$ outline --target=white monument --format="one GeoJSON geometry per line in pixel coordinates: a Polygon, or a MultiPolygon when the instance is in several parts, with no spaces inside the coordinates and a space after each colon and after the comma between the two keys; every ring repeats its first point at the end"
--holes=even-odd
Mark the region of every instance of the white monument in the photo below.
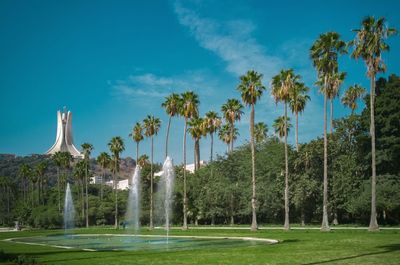
{"type": "Polygon", "coordinates": [[[69,152],[73,157],[78,158],[83,158],[83,154],[75,147],[73,142],[72,127],[72,113],[66,110],[65,106],[63,112],[57,110],[57,129],[56,140],[52,147],[44,154],[53,154],[57,152],[69,152]]]}

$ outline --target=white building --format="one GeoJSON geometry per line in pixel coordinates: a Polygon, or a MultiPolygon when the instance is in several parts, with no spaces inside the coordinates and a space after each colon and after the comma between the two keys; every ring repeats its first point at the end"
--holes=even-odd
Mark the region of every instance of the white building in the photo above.
{"type": "MultiPolygon", "coordinates": [[[[194,173],[195,169],[195,164],[193,163],[191,164],[187,164],[186,166],[186,170],[190,172],[190,173],[194,173]]],[[[154,174],[154,176],[162,176],[163,172],[164,171],[159,171],[154,174]]],[[[206,164],[207,163],[203,160],[200,160],[200,166],[202,166],[206,164]]]]}

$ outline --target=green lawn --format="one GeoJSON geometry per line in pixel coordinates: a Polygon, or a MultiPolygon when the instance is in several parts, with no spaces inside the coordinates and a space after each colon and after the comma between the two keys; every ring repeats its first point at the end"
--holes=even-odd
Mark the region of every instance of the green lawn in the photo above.
{"type": "MultiPolygon", "coordinates": [[[[400,264],[400,230],[386,230],[373,233],[362,230],[334,230],[328,233],[322,233],[317,230],[294,230],[287,232],[280,230],[261,230],[257,232],[252,232],[245,230],[228,230],[224,229],[206,230],[197,230],[193,229],[188,231],[173,230],[170,234],[177,235],[210,236],[241,236],[262,237],[276,239],[282,242],[274,245],[258,245],[242,247],[222,248],[216,248],[211,245],[203,249],[171,251],[162,252],[158,251],[118,251],[88,252],[75,249],[71,250],[40,246],[34,246],[2,241],[4,239],[12,237],[23,237],[41,235],[59,234],[61,230],[45,231],[4,232],[0,233],[0,249],[9,254],[24,254],[31,255],[43,263],[54,264],[71,264],[75,265],[84,264],[108,265],[117,264],[400,264]]],[[[110,229],[79,229],[75,233],[125,233],[122,231],[117,231],[110,229]]],[[[163,229],[153,231],[142,231],[143,234],[164,234],[163,229]]]]}

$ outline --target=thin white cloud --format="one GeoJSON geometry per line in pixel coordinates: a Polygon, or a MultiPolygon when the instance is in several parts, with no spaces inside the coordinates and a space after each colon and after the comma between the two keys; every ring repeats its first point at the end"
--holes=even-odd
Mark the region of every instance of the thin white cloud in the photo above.
{"type": "Polygon", "coordinates": [[[224,22],[209,18],[202,17],[192,9],[186,8],[179,2],[175,2],[174,10],[177,15],[179,23],[186,27],[198,42],[200,46],[213,52],[224,61],[227,63],[226,70],[236,76],[244,74],[247,70],[252,69],[271,75],[277,72],[282,67],[283,63],[281,59],[275,56],[268,55],[263,45],[259,44],[252,34],[256,27],[252,21],[238,19],[224,22]]]}

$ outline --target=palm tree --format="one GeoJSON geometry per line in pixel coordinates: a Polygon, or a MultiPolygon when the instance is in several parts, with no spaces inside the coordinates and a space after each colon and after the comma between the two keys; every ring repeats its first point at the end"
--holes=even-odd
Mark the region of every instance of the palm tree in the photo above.
{"type": "Polygon", "coordinates": [[[218,133],[218,135],[221,141],[223,141],[226,145],[227,143],[227,153],[229,153],[230,149],[230,144],[232,140],[236,140],[239,134],[238,130],[235,126],[233,129],[233,135],[232,132],[231,126],[229,123],[225,123],[227,124],[222,125],[218,133]],[[234,136],[233,137],[233,138],[230,137],[234,136]]]}
{"type": "Polygon", "coordinates": [[[101,188],[100,197],[102,201],[103,199],[103,190],[105,179],[106,172],[106,168],[108,168],[111,160],[110,156],[105,152],[101,152],[97,158],[97,163],[100,164],[100,165],[102,169],[101,188]]]}
{"type": "Polygon", "coordinates": [[[27,189],[26,184],[29,178],[30,174],[32,174],[32,170],[30,166],[26,164],[22,164],[19,168],[19,176],[21,180],[22,186],[22,191],[24,200],[26,203],[28,199],[27,196],[27,189]]]}
{"type": "Polygon", "coordinates": [[[351,115],[353,115],[355,110],[358,106],[357,104],[357,100],[363,96],[366,92],[366,90],[362,87],[361,86],[356,84],[357,85],[351,86],[349,87],[342,98],[342,102],[343,104],[351,109],[351,115]]]}
{"type": "Polygon", "coordinates": [[[372,169],[371,186],[371,215],[369,228],[370,232],[379,229],[376,216],[376,171],[375,136],[374,108],[375,96],[375,78],[377,73],[386,71],[386,67],[381,56],[382,52],[389,50],[389,46],[384,40],[397,32],[395,28],[389,28],[386,24],[386,19],[383,17],[376,19],[370,15],[362,21],[361,29],[352,30],[357,33],[356,34],[355,40],[350,43],[354,46],[354,50],[351,56],[356,59],[361,58],[365,61],[367,68],[367,74],[370,79],[370,124],[371,146],[371,165],[372,169]]]}
{"type": "Polygon", "coordinates": [[[194,117],[198,117],[198,108],[199,102],[197,94],[191,91],[188,91],[181,94],[180,115],[184,117],[184,127],[183,150],[183,162],[184,166],[183,175],[184,182],[183,189],[183,228],[184,230],[188,229],[187,222],[187,211],[188,205],[187,205],[186,182],[186,139],[188,120],[194,117]]]}
{"type": "Polygon", "coordinates": [[[200,168],[200,144],[199,144],[201,137],[205,135],[206,133],[204,125],[204,121],[202,118],[196,117],[191,118],[188,123],[189,126],[188,131],[192,137],[194,141],[194,161],[195,171],[200,168]]]}
{"type": "Polygon", "coordinates": [[[289,219],[289,188],[288,177],[289,173],[288,166],[288,157],[287,134],[287,107],[293,90],[301,76],[294,74],[293,68],[287,70],[281,70],[279,74],[273,77],[272,82],[272,88],[271,93],[277,103],[280,101],[284,103],[284,120],[285,124],[284,128],[285,132],[284,136],[285,142],[285,196],[285,213],[284,230],[290,230],[289,219]]]}
{"type": "Polygon", "coordinates": [[[291,92],[289,103],[289,105],[293,114],[295,114],[296,119],[295,136],[296,148],[297,152],[299,150],[298,137],[298,115],[304,111],[306,104],[310,99],[310,97],[306,94],[309,90],[310,89],[303,84],[305,83],[297,82],[294,86],[291,92]]]}
{"type": "Polygon", "coordinates": [[[85,178],[85,196],[86,212],[86,216],[85,214],[86,220],[86,225],[87,229],[89,227],[88,210],[88,179],[89,169],[90,155],[92,150],[94,149],[92,144],[88,143],[83,143],[81,146],[83,150],[85,165],[86,163],[85,178]]]}
{"type": "MultiPolygon", "coordinates": [[[[245,74],[240,77],[240,83],[237,88],[240,93],[241,93],[242,101],[251,108],[250,119],[251,152],[252,158],[251,162],[252,164],[252,197],[251,201],[252,209],[252,219],[251,230],[254,231],[258,228],[257,224],[256,211],[256,188],[255,165],[255,158],[254,135],[255,105],[257,101],[262,95],[265,88],[262,83],[262,79],[263,75],[258,73],[254,70],[250,70],[245,74]]],[[[236,115],[229,115],[229,120],[232,124],[232,116],[234,117],[236,115]]]]}
{"type": "Polygon", "coordinates": [[[138,159],[138,165],[142,168],[147,164],[149,163],[149,157],[145,154],[141,155],[138,159]]]}
{"type": "MultiPolygon", "coordinates": [[[[235,138],[233,136],[235,126],[234,125],[235,121],[240,121],[241,117],[243,113],[242,108],[243,110],[243,106],[238,99],[228,99],[226,103],[222,105],[221,110],[223,114],[225,121],[230,124],[231,134],[230,140],[231,139],[235,138]]],[[[235,141],[230,141],[230,147],[229,151],[233,151],[233,142],[235,141]]]]}
{"type": "Polygon", "coordinates": [[[135,141],[136,145],[136,162],[137,164],[139,153],[139,143],[144,139],[143,132],[143,127],[142,126],[138,121],[133,128],[132,132],[129,134],[129,138],[130,137],[135,141]]]}
{"type": "Polygon", "coordinates": [[[210,111],[205,114],[205,116],[203,126],[204,124],[205,128],[204,130],[210,135],[211,141],[210,161],[211,163],[213,160],[213,152],[214,136],[215,132],[217,132],[221,126],[222,122],[221,118],[216,111],[210,111]]]}
{"type": "Polygon", "coordinates": [[[62,153],[60,152],[55,152],[52,156],[53,161],[55,162],[57,169],[57,181],[58,199],[58,204],[59,212],[61,212],[61,201],[60,184],[60,170],[62,166],[62,153]]]}
{"type": "Polygon", "coordinates": [[[172,117],[179,115],[179,110],[181,102],[181,98],[180,98],[179,94],[173,93],[171,95],[167,96],[161,106],[164,108],[169,117],[166,135],[165,153],[165,157],[169,156],[168,155],[168,148],[169,134],[171,121],[172,117]]]}
{"type": "Polygon", "coordinates": [[[275,133],[280,138],[281,142],[289,132],[292,126],[290,122],[290,117],[280,116],[274,120],[273,126],[275,133]]]}
{"type": "Polygon", "coordinates": [[[145,130],[145,136],[151,138],[151,162],[150,167],[151,165],[150,178],[151,181],[150,186],[150,226],[149,224],[150,229],[153,229],[153,177],[154,179],[153,172],[153,162],[154,144],[153,139],[155,134],[156,136],[161,126],[161,121],[160,119],[153,116],[148,115],[143,121],[143,126],[145,130]]]}
{"type": "Polygon", "coordinates": [[[259,122],[255,124],[254,131],[254,135],[255,141],[256,143],[260,143],[266,140],[268,131],[268,126],[263,122],[259,122]]]}
{"type": "Polygon", "coordinates": [[[116,230],[119,226],[118,221],[118,192],[117,173],[119,173],[120,153],[125,150],[124,143],[122,138],[118,136],[112,138],[110,142],[108,144],[110,150],[113,155],[112,156],[112,169],[114,177],[113,179],[113,183],[115,194],[115,226],[116,230]]]}
{"type": "Polygon", "coordinates": [[[35,174],[37,175],[38,179],[38,202],[42,201],[43,204],[44,202],[43,193],[43,189],[44,175],[47,168],[47,163],[44,161],[40,162],[35,166],[35,174]]]}
{"type": "Polygon", "coordinates": [[[329,86],[329,80],[338,70],[338,55],[346,53],[346,43],[340,39],[340,35],[334,31],[319,35],[321,36],[315,41],[310,50],[310,56],[317,71],[319,77],[323,82],[323,87],[322,92],[324,95],[324,178],[323,185],[324,189],[323,196],[323,218],[321,228],[322,231],[330,231],[329,225],[327,208],[328,206],[328,177],[327,170],[328,172],[327,161],[327,101],[329,86]]]}
{"type": "Polygon", "coordinates": [[[329,84],[327,94],[328,92],[328,98],[330,102],[330,132],[332,135],[333,131],[333,101],[339,94],[340,87],[342,84],[346,76],[346,72],[335,72],[329,79],[329,84]]]}
{"type": "Polygon", "coordinates": [[[85,209],[84,190],[84,185],[86,174],[86,162],[83,160],[81,160],[77,162],[74,168],[73,174],[75,179],[80,185],[81,191],[80,190],[81,198],[81,213],[82,223],[85,216],[85,209]]]}

